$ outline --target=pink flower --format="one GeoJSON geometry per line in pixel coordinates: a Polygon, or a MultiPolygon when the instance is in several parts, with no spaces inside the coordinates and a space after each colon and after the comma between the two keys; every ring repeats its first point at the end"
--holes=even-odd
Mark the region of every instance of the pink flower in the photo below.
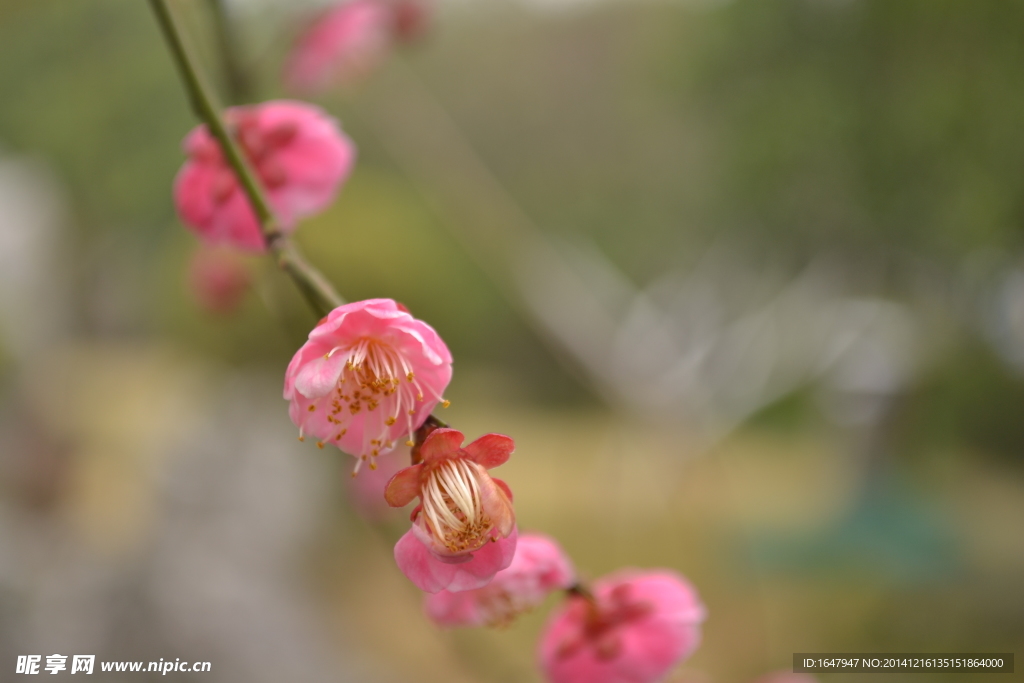
{"type": "MultiPolygon", "coordinates": [[[[299,219],[318,213],[329,205],[354,164],[355,150],[353,143],[340,131],[336,122],[317,107],[294,101],[273,101],[257,105],[231,108],[225,112],[225,120],[254,169],[280,222],[281,231],[291,232],[299,219]]],[[[188,158],[176,178],[174,190],[175,205],[182,219],[204,242],[252,251],[263,251],[265,247],[257,219],[244,192],[222,154],[219,146],[203,124],[191,131],[185,139],[184,148],[188,158]]]]}
{"type": "Polygon", "coordinates": [[[389,480],[409,462],[407,449],[398,449],[376,459],[377,468],[367,471],[363,471],[356,477],[348,477],[348,495],[349,503],[360,516],[367,520],[376,521],[401,517],[401,512],[388,505],[384,497],[384,490],[389,480]]]}
{"type": "Polygon", "coordinates": [[[337,4],[319,16],[299,38],[287,61],[284,75],[286,86],[293,91],[307,94],[324,90],[335,84],[350,84],[364,78],[385,57],[391,46],[395,18],[391,4],[380,0],[349,0],[337,4]]]}
{"type": "Polygon", "coordinates": [[[212,249],[200,247],[192,256],[188,272],[188,286],[200,307],[211,313],[224,315],[235,312],[251,283],[251,274],[243,258],[237,252],[225,249],[212,249]]]}
{"type": "Polygon", "coordinates": [[[705,619],[705,610],[692,586],[677,573],[666,570],[641,571],[627,570],[594,582],[593,601],[581,596],[572,597],[550,620],[540,642],[541,665],[551,683],[652,683],[660,679],[696,649],[700,639],[699,624],[705,619]]]}
{"type": "Polygon", "coordinates": [[[525,534],[518,537],[514,558],[510,565],[497,573],[489,584],[481,588],[459,592],[444,590],[425,598],[425,608],[429,617],[441,626],[462,626],[507,625],[518,615],[537,606],[553,591],[568,588],[575,579],[571,563],[560,547],[553,539],[541,534],[525,534]]]}
{"type": "Polygon", "coordinates": [[[419,449],[420,462],[397,473],[385,488],[385,499],[393,507],[403,507],[419,496],[421,503],[412,512],[413,528],[396,544],[395,555],[399,567],[419,588],[432,593],[444,589],[459,591],[484,586],[495,573],[511,564],[515,549],[515,519],[510,488],[502,481],[491,477],[487,470],[505,463],[515,447],[512,438],[497,434],[486,434],[463,448],[464,435],[455,429],[439,428],[428,434],[419,449]],[[450,571],[457,564],[461,574],[450,571]],[[473,579],[461,575],[469,573],[473,579]]]}
{"type": "Polygon", "coordinates": [[[310,332],[308,340],[295,355],[286,370],[284,398],[290,401],[289,415],[300,430],[300,440],[308,433],[318,438],[321,446],[328,442],[359,458],[355,471],[365,459],[375,468],[374,458],[393,449],[397,441],[408,438],[426,419],[437,404],[443,401],[442,393],[450,380],[452,358],[444,342],[429,325],[412,317],[403,307],[389,299],[373,299],[343,305],[335,309],[310,332]]]}

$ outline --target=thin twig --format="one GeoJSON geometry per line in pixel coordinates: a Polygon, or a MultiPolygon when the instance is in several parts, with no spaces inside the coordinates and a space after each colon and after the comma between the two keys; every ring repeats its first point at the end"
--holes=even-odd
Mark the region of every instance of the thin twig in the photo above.
{"type": "Polygon", "coordinates": [[[324,315],[345,302],[327,280],[303,258],[297,248],[280,229],[280,223],[268,201],[251,167],[231,135],[220,114],[221,108],[199,65],[167,0],[149,0],[183,81],[195,114],[206,126],[219,145],[225,158],[235,174],[255,214],[267,248],[273,255],[279,267],[290,275],[307,301],[318,315],[324,315]]]}

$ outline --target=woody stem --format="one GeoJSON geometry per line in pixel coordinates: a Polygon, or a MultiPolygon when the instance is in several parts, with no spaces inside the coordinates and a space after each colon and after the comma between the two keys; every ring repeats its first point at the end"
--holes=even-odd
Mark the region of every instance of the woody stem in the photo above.
{"type": "Polygon", "coordinates": [[[574,596],[582,598],[592,605],[596,605],[596,599],[589,586],[581,581],[578,581],[564,590],[567,596],[574,596]]]}
{"type": "Polygon", "coordinates": [[[317,314],[323,316],[344,302],[324,276],[305,260],[298,249],[280,229],[280,223],[255,174],[221,117],[221,108],[176,18],[168,0],[149,0],[181,76],[193,110],[199,119],[203,121],[216,141],[242,188],[256,216],[266,247],[275,259],[279,267],[291,277],[306,300],[317,314]]]}

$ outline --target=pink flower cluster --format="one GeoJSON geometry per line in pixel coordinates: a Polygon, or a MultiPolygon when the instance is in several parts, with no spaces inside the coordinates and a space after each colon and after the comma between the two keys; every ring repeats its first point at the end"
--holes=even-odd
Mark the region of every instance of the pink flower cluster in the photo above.
{"type": "MultiPolygon", "coordinates": [[[[302,441],[307,435],[355,456],[354,477],[365,462],[371,471],[352,485],[352,500],[367,517],[379,517],[383,502],[394,509],[419,501],[410,514],[411,526],[393,547],[397,567],[424,593],[427,616],[441,626],[490,626],[507,624],[558,591],[566,595],[540,639],[539,660],[550,683],[655,683],[697,648],[705,610],[693,587],[672,570],[626,571],[595,581],[591,589],[578,582],[572,563],[554,539],[540,534],[518,534],[511,488],[489,471],[507,462],[516,447],[510,437],[490,432],[466,444],[464,434],[431,417],[452,378],[452,355],[436,331],[392,299],[372,299],[337,306],[313,328],[286,368],[283,394],[302,441]],[[377,472],[377,460],[404,444],[410,448],[411,465],[403,467],[395,455],[377,472]]],[[[326,209],[353,168],[356,149],[332,118],[315,106],[295,101],[274,101],[226,110],[223,120],[274,214],[275,225],[262,225],[220,144],[203,125],[194,128],[183,141],[187,157],[173,185],[178,215],[204,242],[191,267],[189,282],[199,302],[210,311],[227,312],[236,307],[249,286],[250,275],[239,255],[223,248],[259,252],[267,249],[265,231],[290,234],[300,220],[326,209]]],[[[286,81],[292,90],[310,92],[361,78],[383,58],[396,41],[410,40],[422,30],[427,12],[422,0],[346,0],[328,10],[302,34],[285,67],[286,81]]]]}
{"type": "Polygon", "coordinates": [[[381,495],[394,508],[420,500],[411,513],[412,525],[393,548],[397,566],[417,587],[429,594],[424,605],[428,616],[442,626],[506,625],[518,615],[539,605],[551,592],[566,591],[568,601],[553,615],[540,642],[540,662],[551,683],[653,683],[693,652],[699,642],[705,610],[693,588],[680,575],[667,570],[622,572],[594,582],[592,591],[577,585],[571,562],[553,539],[539,534],[518,535],[510,486],[488,472],[506,462],[515,449],[511,437],[488,433],[467,444],[461,431],[426,422],[451,378],[451,354],[435,331],[392,300],[376,299],[338,306],[314,328],[287,368],[284,395],[290,402],[290,415],[302,434],[310,434],[349,452],[374,468],[376,457],[392,449],[398,440],[408,438],[413,464],[394,473],[382,490],[380,479],[369,483],[369,495],[381,495]]]}

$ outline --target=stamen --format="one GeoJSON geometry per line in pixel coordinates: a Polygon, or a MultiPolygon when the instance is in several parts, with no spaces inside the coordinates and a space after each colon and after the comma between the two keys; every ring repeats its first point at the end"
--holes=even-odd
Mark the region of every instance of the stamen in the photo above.
{"type": "MultiPolygon", "coordinates": [[[[339,353],[344,355],[344,361],[335,388],[326,396],[307,406],[304,422],[322,416],[323,422],[334,436],[324,441],[340,444],[343,435],[353,426],[360,427],[364,437],[362,444],[345,444],[359,455],[374,455],[392,447],[396,441],[403,441],[411,447],[415,445],[415,419],[421,408],[425,395],[447,405],[435,388],[415,375],[412,361],[398,348],[376,338],[361,338],[348,345],[332,347],[324,357],[328,359],[339,353]]],[[[467,485],[464,493],[457,483],[466,474],[452,471],[453,480],[439,485],[459,491],[456,498],[448,501],[437,499],[440,508],[450,504],[458,508],[479,506],[472,499],[473,489],[467,485]]],[[[438,517],[442,528],[448,520],[438,517]]]]}
{"type": "Polygon", "coordinates": [[[458,552],[477,549],[487,542],[491,522],[484,513],[478,473],[472,465],[461,459],[452,459],[441,464],[431,471],[421,493],[425,521],[431,533],[451,551],[458,552]]]}

